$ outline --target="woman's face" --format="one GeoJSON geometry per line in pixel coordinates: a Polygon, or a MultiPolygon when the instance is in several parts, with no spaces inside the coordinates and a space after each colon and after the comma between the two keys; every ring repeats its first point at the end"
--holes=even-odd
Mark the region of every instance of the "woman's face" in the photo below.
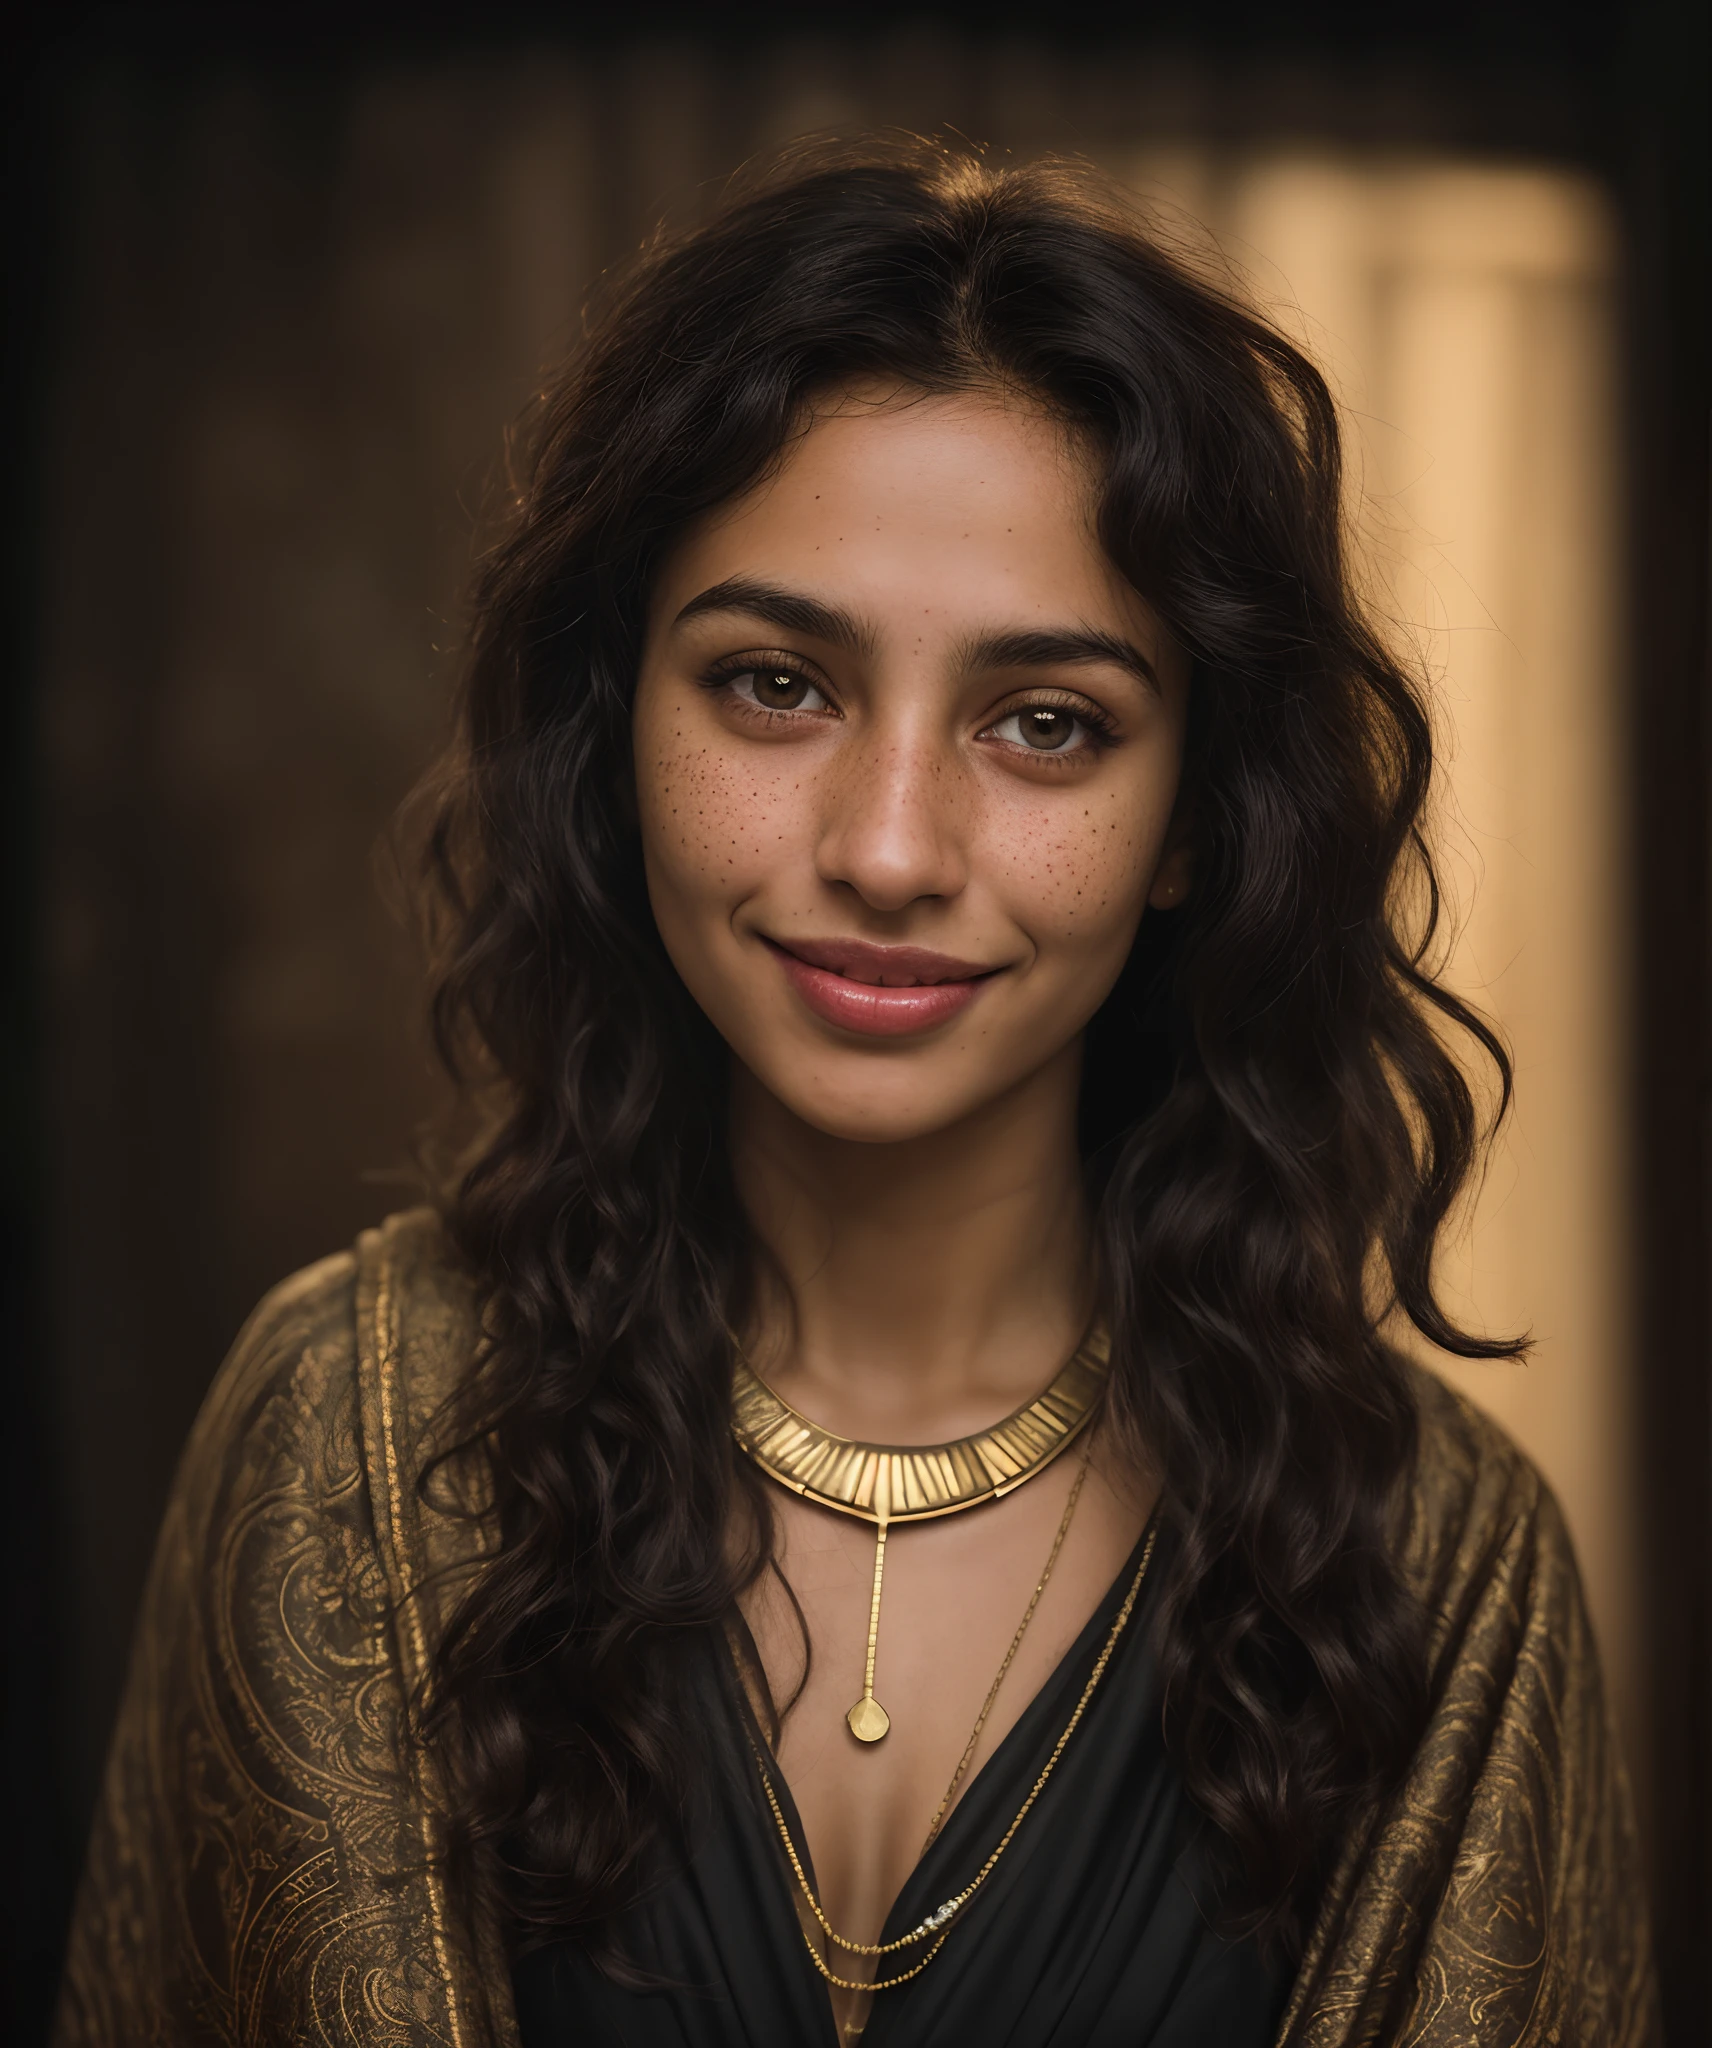
{"type": "Polygon", "coordinates": [[[634,715],[635,772],[647,881],[660,934],[683,981],[739,1059],[790,1111],[826,1134],[876,1142],[925,1136],[985,1107],[1066,1053],[1116,981],[1146,904],[1174,902],[1186,886],[1186,854],[1168,839],[1182,756],[1187,664],[1146,605],[1106,561],[1094,533],[1092,471],[1061,429],[1031,408],[994,397],[908,397],[862,392],[820,411],[766,484],[701,522],[664,563],[652,598],[634,715]]]}

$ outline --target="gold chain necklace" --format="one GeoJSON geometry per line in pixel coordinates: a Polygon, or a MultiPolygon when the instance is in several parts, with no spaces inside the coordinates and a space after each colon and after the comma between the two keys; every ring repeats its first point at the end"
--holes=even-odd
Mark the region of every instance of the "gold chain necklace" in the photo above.
{"type": "MultiPolygon", "coordinates": [[[[879,1958],[910,1949],[931,1938],[932,1947],[908,1968],[889,1978],[869,1980],[844,1978],[830,1969],[804,1927],[799,1929],[814,1967],[829,1985],[852,1992],[875,1992],[900,1986],[922,1972],[937,1956],[955,1921],[986,1882],[1040,1796],[1084,1714],[1134,1610],[1153,1555],[1157,1529],[1150,1526],[1137,1569],[1077,1703],[1046,1762],[1005,1833],[971,1881],[906,1934],[889,1942],[870,1944],[854,1942],[836,1933],[808,1882],[763,1757],[755,1751],[765,1793],[789,1861],[805,1900],[829,1941],[849,1953],[879,1958]]],[[[1021,1628],[989,1695],[976,1731],[935,1818],[929,1838],[930,1845],[965,1766],[1022,1633],[1021,1628]]]]}
{"type": "MultiPolygon", "coordinates": [[[[1091,1452],[1085,1450],[1044,1566],[1021,1619],[981,1707],[970,1736],[930,1824],[921,1853],[924,1857],[938,1836],[948,1808],[973,1757],[1000,1690],[1051,1577],[1070,1526],[1086,1478],[1091,1452]]],[[[809,1909],[831,1942],[850,1952],[881,1954],[910,1944],[908,1940],[883,1946],[857,1944],[840,1935],[832,1926],[807,1879],[776,1794],[771,1775],[752,1734],[749,1741],[783,1846],[809,1909]]],[[[852,1986],[832,1976],[810,1944],[818,1966],[829,1981],[848,1989],[852,1986]]],[[[925,1960],[907,1974],[913,1975],[925,1965],[925,1960]]],[[[745,1682],[743,1667],[739,1659],[739,1678],[745,1682]]]]}
{"type": "Polygon", "coordinates": [[[890,1731],[890,1716],[873,1694],[887,1536],[891,1524],[935,1519],[997,1500],[1038,1475],[1072,1442],[1090,1420],[1105,1379],[1110,1347],[1103,1331],[1092,1330],[1044,1392],[998,1424],[950,1443],[917,1448],[871,1444],[840,1437],[816,1424],[781,1400],[739,1355],[734,1372],[733,1429],[740,1447],[776,1482],[819,1505],[874,1523],[876,1540],[863,1692],[847,1713],[847,1723],[858,1741],[878,1742],[890,1731]]]}
{"type": "Polygon", "coordinates": [[[941,1800],[933,1816],[921,1852],[924,1856],[937,1838],[947,1812],[974,1755],[998,1695],[1049,1582],[1070,1527],[1088,1471],[1093,1446],[1085,1448],[1060,1521],[1042,1571],[979,1712],[967,1742],[941,1800]]]}

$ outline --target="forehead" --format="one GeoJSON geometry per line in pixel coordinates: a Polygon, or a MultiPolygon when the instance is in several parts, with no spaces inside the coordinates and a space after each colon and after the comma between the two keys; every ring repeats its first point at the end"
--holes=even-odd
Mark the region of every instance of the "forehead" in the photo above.
{"type": "Polygon", "coordinates": [[[1108,561],[1096,538],[1096,465],[1070,432],[1036,405],[997,392],[940,396],[860,386],[819,403],[789,443],[772,472],[750,491],[705,518],[683,538],[661,569],[656,616],[670,616],[691,594],[727,578],[747,576],[791,583],[924,631],[979,621],[1027,627],[1075,616],[1104,627],[1134,627],[1146,614],[1139,597],[1108,561]]]}
{"type": "MultiPolygon", "coordinates": [[[[995,386],[954,393],[930,392],[903,386],[861,382],[822,395],[807,406],[770,482],[783,482],[836,470],[854,486],[906,489],[909,477],[930,471],[941,480],[995,488],[1023,477],[1048,490],[1061,509],[1092,510],[1093,464],[1079,436],[1028,394],[995,386]]],[[[758,500],[768,489],[765,483],[747,497],[758,500]]]]}

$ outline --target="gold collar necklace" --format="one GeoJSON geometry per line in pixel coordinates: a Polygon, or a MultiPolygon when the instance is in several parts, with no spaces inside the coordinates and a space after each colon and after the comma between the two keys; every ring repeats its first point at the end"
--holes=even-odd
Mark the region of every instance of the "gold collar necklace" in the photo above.
{"type": "Polygon", "coordinates": [[[1040,1395],[994,1426],[946,1444],[918,1447],[875,1445],[840,1437],[816,1424],[781,1400],[739,1355],[734,1374],[733,1429],[740,1447],[772,1479],[810,1501],[872,1523],[877,1532],[863,1692],[845,1717],[855,1738],[876,1743],[888,1733],[891,1719],[873,1694],[887,1533],[891,1524],[928,1520],[974,1508],[1005,1496],[1042,1472],[1088,1425],[1105,1382],[1110,1346],[1104,1331],[1095,1328],[1040,1395]]]}

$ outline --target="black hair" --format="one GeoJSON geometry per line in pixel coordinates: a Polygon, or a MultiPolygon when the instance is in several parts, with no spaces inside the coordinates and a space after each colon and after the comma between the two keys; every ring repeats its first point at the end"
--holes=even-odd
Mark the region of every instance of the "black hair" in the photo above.
{"type": "Polygon", "coordinates": [[[755,1498],[751,1546],[727,1541],[747,1479],[730,1444],[728,1330],[752,1263],[724,1145],[724,1051],[664,955],[644,893],[628,774],[632,698],[650,577],[675,535],[767,474],[816,396],[873,377],[935,393],[1002,386],[1065,422],[1096,461],[1102,545],[1191,656],[1190,759],[1195,886],[1184,909],[1144,919],[1133,960],[1089,1032],[1081,1122],[1113,1350],[1112,1416],[1162,1472],[1171,1564],[1157,1614],[1169,1746],[1217,1847],[1229,1915],[1293,1942],[1330,1853],[1408,1759],[1426,1713],[1423,1627],[1395,1563],[1395,1515],[1417,1434],[1407,1370],[1383,1333],[1394,1312],[1437,1345],[1472,1356],[1512,1349],[1459,1331],[1434,1295],[1434,1242],[1479,1150],[1477,1103],[1446,1038],[1459,1031],[1510,1081],[1503,1046],[1429,969],[1438,898],[1420,828],[1433,761],[1422,689],[1362,613],[1346,562],[1337,417],[1318,370],[1234,295],[1176,256],[1091,175],[1060,164],[1006,169],[925,143],[812,150],[739,187],[707,224],[653,245],[537,408],[506,530],[483,562],[451,780],[441,783],[426,868],[441,933],[433,1015],[453,1070],[501,1091],[502,1116],[445,1206],[450,1235],[482,1285],[486,1339],[454,1420],[492,1467],[500,1544],[437,1651],[425,1725],[451,1758],[460,1840],[496,1873],[520,1941],[573,1930],[596,1944],[691,1798],[698,1768],[685,1661],[765,1561],[769,1521],[755,1498]]]}

